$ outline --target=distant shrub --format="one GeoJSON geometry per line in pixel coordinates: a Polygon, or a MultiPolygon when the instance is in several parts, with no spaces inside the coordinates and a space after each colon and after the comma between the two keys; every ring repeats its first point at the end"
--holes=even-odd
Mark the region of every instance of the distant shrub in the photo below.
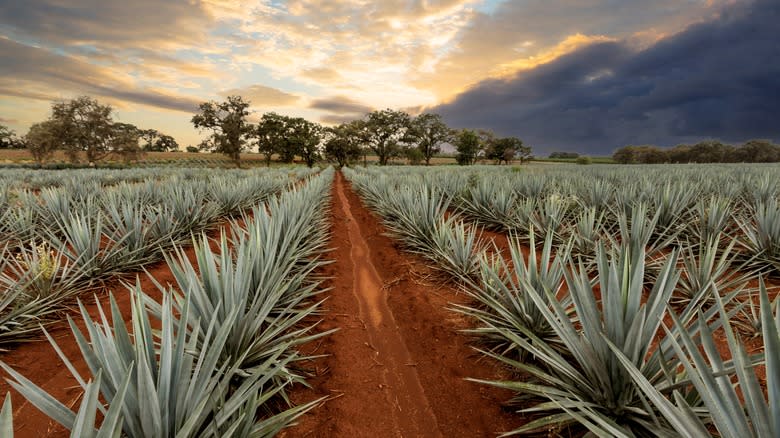
{"type": "Polygon", "coordinates": [[[554,159],[574,159],[579,158],[579,154],[575,152],[554,152],[549,155],[549,158],[554,159]]]}
{"type": "Polygon", "coordinates": [[[583,165],[589,165],[593,162],[590,156],[579,156],[575,159],[576,164],[583,165]]]}

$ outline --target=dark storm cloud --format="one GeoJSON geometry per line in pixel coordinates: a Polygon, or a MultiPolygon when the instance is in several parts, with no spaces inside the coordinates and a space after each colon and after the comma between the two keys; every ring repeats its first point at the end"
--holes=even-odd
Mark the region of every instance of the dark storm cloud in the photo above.
{"type": "Polygon", "coordinates": [[[452,126],[494,129],[498,134],[519,136],[539,154],[557,150],[573,150],[595,154],[608,154],[622,145],[648,143],[666,146],[706,138],[718,138],[728,141],[740,141],[751,138],[770,138],[780,141],[780,39],[776,28],[780,18],[780,3],[775,0],[758,0],[738,4],[724,10],[718,18],[692,26],[641,51],[633,51],[626,43],[595,43],[509,79],[484,81],[458,96],[450,103],[435,108],[452,126]]]}

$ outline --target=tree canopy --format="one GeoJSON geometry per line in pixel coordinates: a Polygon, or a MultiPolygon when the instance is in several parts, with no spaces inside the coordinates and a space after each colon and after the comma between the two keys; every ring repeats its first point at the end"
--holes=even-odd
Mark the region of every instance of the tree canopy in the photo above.
{"type": "Polygon", "coordinates": [[[453,135],[452,131],[444,122],[442,118],[439,114],[429,113],[423,113],[411,119],[408,135],[409,142],[415,144],[421,153],[426,165],[430,165],[430,161],[433,156],[441,151],[441,145],[451,141],[453,135]]]}
{"type": "Polygon", "coordinates": [[[24,148],[24,141],[16,136],[15,132],[6,126],[0,124],[0,148],[24,148]]]}
{"type": "Polygon", "coordinates": [[[775,144],[768,140],[750,140],[739,146],[729,145],[716,140],[707,140],[691,145],[682,144],[671,148],[661,148],[650,145],[635,146],[631,145],[623,147],[615,151],[612,158],[617,162],[623,164],[693,163],[723,163],[736,162],[755,163],[780,162],[780,145],[775,144]]]}
{"type": "Polygon", "coordinates": [[[454,138],[454,144],[457,150],[456,159],[457,163],[461,165],[470,165],[475,163],[481,146],[478,134],[472,130],[465,129],[458,131],[454,138]]]}
{"type": "Polygon", "coordinates": [[[25,141],[28,149],[36,163],[42,164],[52,156],[55,151],[61,147],[61,142],[59,138],[56,123],[50,120],[36,123],[31,126],[25,137],[25,141]]]}
{"type": "Polygon", "coordinates": [[[202,145],[213,151],[227,155],[240,167],[240,154],[245,148],[248,138],[252,135],[254,130],[251,124],[247,122],[250,103],[246,101],[240,96],[229,96],[226,101],[220,102],[210,101],[199,104],[199,113],[193,116],[191,121],[196,128],[211,130],[210,142],[202,145]]]}
{"type": "Polygon", "coordinates": [[[347,123],[343,123],[339,125],[325,129],[325,154],[328,159],[337,163],[339,167],[343,167],[360,159],[362,152],[362,139],[358,122],[354,121],[347,123]]]}
{"type": "Polygon", "coordinates": [[[410,117],[406,112],[389,109],[378,111],[374,111],[370,113],[363,119],[363,123],[358,125],[358,132],[362,133],[363,139],[370,149],[375,152],[379,160],[379,165],[386,165],[389,159],[398,155],[401,151],[400,144],[407,136],[407,132],[410,127],[410,117]]]}
{"type": "Polygon", "coordinates": [[[143,150],[149,152],[165,152],[178,150],[179,146],[175,139],[171,136],[162,133],[154,129],[140,130],[140,138],[144,141],[143,150]]]}

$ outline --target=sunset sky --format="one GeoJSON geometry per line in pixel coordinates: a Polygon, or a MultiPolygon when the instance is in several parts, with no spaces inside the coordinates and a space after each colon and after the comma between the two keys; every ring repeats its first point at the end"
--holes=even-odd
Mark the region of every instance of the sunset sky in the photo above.
{"type": "Polygon", "coordinates": [[[52,101],[87,94],[116,107],[119,120],[173,135],[182,146],[197,144],[202,136],[189,123],[198,103],[238,93],[251,102],[257,117],[268,110],[330,124],[360,117],[372,109],[392,108],[440,112],[452,127],[490,128],[500,135],[520,136],[539,155],[562,149],[602,156],[625,144],[651,143],[666,146],[708,138],[737,142],[752,138],[780,139],[780,0],[437,0],[422,1],[262,0],[0,0],[0,121],[23,135],[31,123],[47,118],[52,101]]]}

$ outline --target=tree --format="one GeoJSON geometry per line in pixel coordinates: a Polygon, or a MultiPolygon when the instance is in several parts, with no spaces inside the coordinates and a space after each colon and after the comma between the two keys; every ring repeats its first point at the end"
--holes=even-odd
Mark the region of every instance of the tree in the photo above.
{"type": "Polygon", "coordinates": [[[257,138],[258,150],[265,154],[266,163],[270,163],[271,155],[276,154],[280,162],[287,163],[292,163],[299,152],[300,146],[300,141],[297,137],[296,127],[301,124],[301,120],[271,112],[263,115],[262,119],[255,129],[255,138],[257,138]]]}
{"type": "Polygon", "coordinates": [[[410,123],[410,117],[406,112],[388,109],[378,111],[374,111],[368,114],[360,126],[365,142],[378,156],[380,165],[386,165],[389,159],[397,155],[400,151],[399,143],[406,138],[410,123]]]}
{"type": "Polygon", "coordinates": [[[0,124],[0,148],[13,148],[17,141],[15,141],[15,132],[6,126],[0,124]]]}
{"type": "Polygon", "coordinates": [[[303,118],[294,118],[289,120],[289,124],[288,135],[295,154],[299,155],[306,163],[308,167],[312,168],[316,161],[320,159],[320,145],[322,141],[322,127],[318,124],[307,120],[303,118]]]}
{"type": "Polygon", "coordinates": [[[579,157],[579,154],[575,152],[554,152],[549,154],[548,158],[553,159],[575,159],[579,157]]]}
{"type": "Polygon", "coordinates": [[[670,160],[670,155],[665,151],[651,145],[644,145],[640,146],[626,146],[614,152],[612,159],[618,163],[625,164],[658,164],[666,162],[670,160]]]}
{"type": "Polygon", "coordinates": [[[346,123],[333,127],[330,127],[325,130],[326,139],[325,144],[325,154],[328,159],[332,161],[336,161],[339,167],[343,167],[352,162],[359,160],[362,152],[361,145],[361,136],[359,130],[357,121],[346,123]]]}
{"type": "Polygon", "coordinates": [[[716,140],[706,140],[698,143],[692,146],[689,152],[689,161],[697,163],[722,163],[730,161],[730,158],[733,157],[734,149],[732,146],[724,144],[716,140]]]}
{"type": "Polygon", "coordinates": [[[159,152],[174,151],[178,150],[179,146],[175,139],[171,136],[162,133],[154,129],[140,130],[140,136],[144,143],[143,150],[149,152],[159,152]]]}
{"type": "Polygon", "coordinates": [[[768,140],[758,140],[754,139],[748,141],[734,151],[734,156],[732,161],[750,163],[767,163],[780,161],[780,146],[774,144],[768,140]]]}
{"type": "Polygon", "coordinates": [[[286,141],[285,133],[286,125],[286,117],[273,112],[264,113],[259,123],[254,128],[253,137],[258,148],[258,152],[264,154],[266,166],[269,166],[273,155],[278,152],[284,149],[286,141]]]}
{"type": "Polygon", "coordinates": [[[153,150],[161,152],[165,152],[166,151],[171,152],[175,152],[179,151],[179,145],[175,139],[171,135],[161,134],[160,136],[154,144],[153,150]]]}
{"type": "Polygon", "coordinates": [[[111,126],[113,131],[112,138],[112,152],[118,154],[127,162],[140,159],[144,152],[138,142],[141,137],[142,131],[134,125],[126,123],[115,123],[111,126]]]}
{"type": "Polygon", "coordinates": [[[246,119],[249,114],[250,103],[243,100],[241,96],[229,96],[225,102],[205,102],[199,105],[199,113],[193,116],[191,121],[196,128],[214,131],[210,136],[211,142],[207,143],[208,147],[214,151],[229,156],[240,168],[240,154],[244,150],[247,138],[252,135],[253,129],[252,125],[248,123],[246,119]]]}
{"type": "Polygon", "coordinates": [[[429,113],[423,113],[412,119],[410,124],[408,136],[411,143],[415,143],[422,155],[426,165],[430,165],[430,160],[436,153],[440,152],[442,144],[450,141],[452,137],[452,131],[443,121],[439,114],[429,113]]]}
{"type": "Polygon", "coordinates": [[[28,148],[36,163],[42,164],[51,157],[56,150],[62,146],[57,135],[57,125],[51,120],[33,124],[26,135],[25,138],[28,148]]]}
{"type": "Polygon", "coordinates": [[[127,123],[115,122],[112,117],[113,109],[110,105],[104,105],[89,96],[82,96],[68,101],[59,101],[52,104],[52,110],[47,127],[58,140],[58,144],[62,147],[71,161],[78,162],[80,152],[85,152],[88,162],[93,163],[111,154],[116,154],[128,159],[137,159],[141,152],[138,143],[141,131],[134,125],[127,123]]]}
{"type": "Polygon", "coordinates": [[[102,105],[96,100],[88,96],[82,96],[71,100],[56,102],[52,106],[52,113],[50,119],[52,126],[66,153],[72,162],[78,162],[78,156],[80,152],[84,151],[88,162],[93,163],[103,158],[112,152],[114,145],[115,135],[112,116],[113,108],[109,105],[102,105]]]}
{"type": "Polygon", "coordinates": [[[402,149],[404,157],[406,158],[409,164],[414,165],[418,165],[425,160],[423,153],[418,147],[408,146],[402,149]]]}
{"type": "Polygon", "coordinates": [[[530,148],[523,146],[523,142],[519,138],[513,137],[506,137],[504,138],[492,138],[485,149],[485,157],[489,159],[496,160],[497,164],[501,164],[502,161],[508,164],[515,159],[517,155],[524,157],[530,155],[530,148]]]}
{"type": "Polygon", "coordinates": [[[470,165],[475,163],[478,154],[480,150],[480,137],[472,130],[464,129],[455,134],[454,143],[457,151],[456,158],[457,163],[461,165],[470,165]]]}

